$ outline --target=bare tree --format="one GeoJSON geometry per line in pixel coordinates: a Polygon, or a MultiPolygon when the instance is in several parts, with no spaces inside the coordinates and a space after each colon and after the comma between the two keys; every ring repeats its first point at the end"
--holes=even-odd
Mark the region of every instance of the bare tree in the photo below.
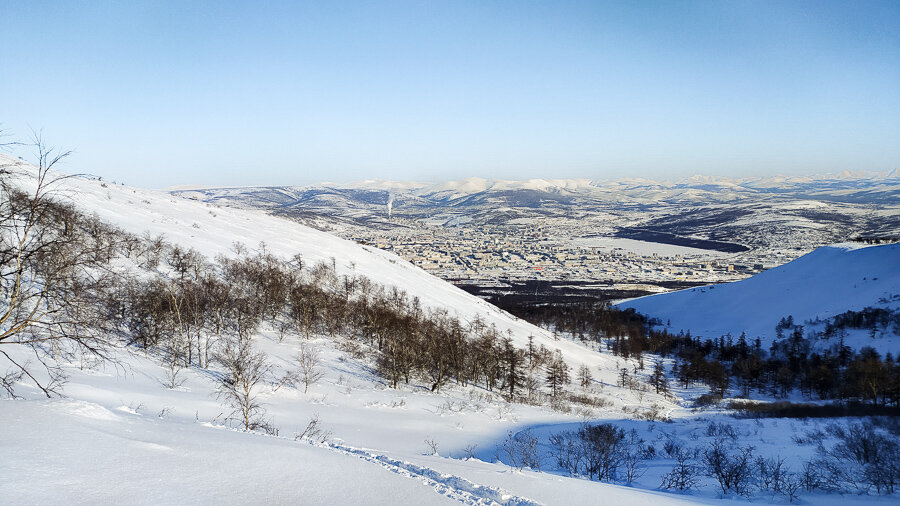
{"type": "Polygon", "coordinates": [[[52,198],[58,182],[69,177],[60,175],[52,169],[72,152],[49,148],[37,131],[33,140],[36,162],[34,166],[16,161],[0,162],[0,354],[12,365],[0,383],[10,395],[14,395],[12,379],[26,377],[48,397],[57,392],[64,378],[58,360],[74,356],[77,352],[108,358],[105,352],[107,343],[95,322],[104,320],[98,310],[97,290],[105,282],[92,267],[97,259],[86,253],[74,225],[76,212],[52,198]],[[28,362],[17,360],[6,351],[8,345],[28,346],[47,374],[40,374],[28,362]]]}
{"type": "Polygon", "coordinates": [[[187,378],[183,375],[184,369],[178,362],[177,359],[173,357],[169,357],[164,368],[164,377],[160,384],[170,389],[175,389],[183,385],[187,378]]]}
{"type": "Polygon", "coordinates": [[[300,351],[295,358],[299,369],[300,379],[304,385],[304,393],[307,393],[309,386],[315,384],[324,376],[324,372],[320,370],[320,359],[317,350],[311,346],[303,344],[300,351]]]}
{"type": "Polygon", "coordinates": [[[617,478],[618,470],[623,462],[625,450],[625,431],[612,424],[606,423],[592,425],[586,423],[579,429],[578,433],[586,459],[588,477],[596,475],[598,480],[605,481],[613,481],[617,478]]]}
{"type": "Polygon", "coordinates": [[[850,423],[845,427],[835,423],[828,425],[826,430],[837,439],[834,445],[828,446],[820,442],[817,449],[817,457],[810,462],[811,469],[806,474],[814,473],[820,477],[817,487],[836,492],[851,491],[867,494],[873,487],[878,493],[892,494],[900,483],[900,445],[894,436],[877,429],[872,422],[850,423]]]}
{"type": "Polygon", "coordinates": [[[719,437],[708,445],[702,456],[706,474],[716,479],[721,487],[722,493],[726,494],[730,491],[740,495],[748,495],[754,480],[752,465],[753,461],[753,446],[740,447],[733,453],[728,450],[734,445],[723,437],[719,437]]]}
{"type": "Polygon", "coordinates": [[[295,433],[295,440],[305,439],[311,442],[324,443],[327,439],[331,437],[331,432],[323,427],[317,413],[314,413],[310,419],[307,425],[301,433],[295,433]]]}
{"type": "Polygon", "coordinates": [[[583,390],[587,390],[593,382],[593,378],[590,369],[587,365],[583,364],[579,367],[577,375],[579,383],[583,390]]]}
{"type": "Polygon", "coordinates": [[[271,370],[264,353],[255,351],[250,340],[231,337],[225,340],[223,347],[216,356],[218,362],[222,364],[225,369],[225,373],[220,382],[217,391],[219,398],[224,400],[227,405],[234,409],[229,418],[237,420],[244,429],[249,430],[261,429],[267,432],[273,432],[265,417],[265,410],[259,399],[257,388],[271,370]]]}
{"type": "Polygon", "coordinates": [[[585,471],[584,464],[585,455],[584,448],[579,442],[577,435],[574,431],[568,431],[552,435],[549,440],[551,448],[550,454],[556,461],[559,468],[565,471],[571,476],[575,476],[585,471]]]}
{"type": "Polygon", "coordinates": [[[696,465],[691,461],[691,452],[679,445],[672,445],[671,449],[669,453],[675,459],[675,463],[671,471],[663,476],[660,488],[667,489],[673,489],[682,491],[694,488],[698,485],[699,481],[698,475],[700,471],[696,465]]]}
{"type": "Polygon", "coordinates": [[[538,439],[529,429],[516,434],[510,431],[505,438],[497,448],[497,453],[506,456],[510,463],[510,465],[518,470],[528,467],[534,470],[540,470],[540,456],[538,452],[538,439]]]}
{"type": "Polygon", "coordinates": [[[766,458],[762,456],[758,456],[754,462],[754,466],[756,469],[756,475],[758,479],[758,485],[761,490],[771,491],[777,493],[781,493],[788,475],[789,470],[784,463],[784,459],[780,457],[766,458]]]}
{"type": "Polygon", "coordinates": [[[435,440],[427,437],[424,441],[430,452],[425,455],[433,455],[438,456],[439,454],[438,448],[438,444],[435,440]]]}
{"type": "Polygon", "coordinates": [[[626,434],[624,442],[624,447],[622,450],[622,463],[624,471],[624,475],[626,483],[630,484],[635,480],[642,476],[648,467],[644,464],[646,447],[643,440],[639,436],[634,428],[626,434]]]}

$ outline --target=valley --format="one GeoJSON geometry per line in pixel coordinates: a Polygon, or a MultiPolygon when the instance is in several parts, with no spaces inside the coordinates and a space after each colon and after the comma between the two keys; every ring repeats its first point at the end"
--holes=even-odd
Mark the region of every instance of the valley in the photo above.
{"type": "MultiPolygon", "coordinates": [[[[886,448],[881,459],[900,458],[896,437],[897,367],[886,352],[896,350],[896,245],[855,243],[802,255],[802,247],[765,250],[763,239],[722,233],[692,212],[682,229],[655,224],[676,218],[657,209],[608,212],[610,219],[536,216],[504,224],[395,215],[375,219],[258,209],[232,196],[230,201],[111,185],[96,178],[66,176],[41,200],[40,215],[8,208],[4,230],[35,240],[17,247],[36,248],[49,236],[62,245],[19,266],[42,277],[48,265],[66,269],[62,278],[2,277],[7,294],[24,288],[26,299],[11,299],[16,318],[27,318],[29,303],[55,311],[33,323],[5,325],[2,424],[12,429],[5,446],[17,457],[0,462],[0,491],[17,503],[71,502],[73,489],[84,503],[115,502],[138,496],[141,502],[337,502],[517,505],[591,503],[597,498],[643,504],[716,503],[749,499],[765,502],[868,503],[893,498],[896,476],[872,471],[876,462],[849,463],[837,450],[862,438],[886,448]],[[678,307],[678,298],[721,294],[740,293],[748,321],[723,311],[727,323],[780,327],[767,352],[752,333],[745,341],[700,328],[708,319],[694,308],[714,307],[718,298],[678,307]],[[794,321],[778,323],[788,305],[770,294],[781,283],[797,287],[796,298],[813,304],[794,321]],[[442,271],[422,264],[424,249],[455,251],[465,269],[442,271]],[[842,294],[860,276],[873,280],[851,300],[842,294]],[[37,278],[52,282],[54,296],[45,302],[37,278]],[[56,470],[41,489],[31,486],[48,466],[56,470]],[[726,478],[720,465],[743,468],[739,479],[726,478]],[[861,421],[845,416],[848,410],[876,415],[861,421]],[[810,413],[823,419],[794,421],[792,413],[810,413]],[[358,486],[346,489],[346,473],[353,473],[358,486]],[[626,309],[641,304],[646,316],[626,309]],[[747,301],[748,293],[772,304],[747,301]],[[697,328],[695,339],[678,331],[697,328]],[[828,268],[847,273],[835,280],[828,268]],[[608,303],[635,297],[616,308],[608,303]]],[[[31,205],[27,195],[42,195],[41,168],[1,155],[7,206],[31,205]]],[[[893,216],[872,221],[861,207],[840,234],[893,234],[893,216]]],[[[830,239],[823,226],[807,226],[806,241],[830,239]]]]}
{"type": "Polygon", "coordinates": [[[643,284],[648,292],[665,290],[666,283],[718,283],[738,280],[787,262],[824,245],[865,237],[900,237],[900,179],[894,174],[844,176],[734,180],[697,177],[682,181],[616,180],[609,181],[563,180],[499,181],[475,178],[432,185],[417,183],[375,182],[288,187],[173,190],[174,194],[219,205],[262,209],[356,241],[393,252],[441,278],[458,283],[491,286],[501,280],[514,282],[537,280],[558,282],[572,280],[600,283],[625,291],[635,284],[643,284]]]}

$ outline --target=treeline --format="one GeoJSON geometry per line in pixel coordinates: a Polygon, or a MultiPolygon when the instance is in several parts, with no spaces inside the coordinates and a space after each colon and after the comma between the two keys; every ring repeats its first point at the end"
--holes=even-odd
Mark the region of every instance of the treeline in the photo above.
{"type": "MultiPolygon", "coordinates": [[[[652,353],[664,358],[674,358],[674,364],[668,375],[657,367],[650,376],[658,391],[672,380],[687,388],[699,383],[707,385],[715,396],[724,397],[734,388],[743,397],[755,390],[781,399],[797,388],[809,398],[848,400],[858,400],[881,406],[900,406],[900,365],[890,353],[883,356],[869,346],[854,352],[840,341],[827,350],[814,352],[802,325],[796,325],[791,317],[783,318],[776,328],[778,338],[766,349],[758,339],[750,341],[744,333],[736,338],[728,334],[717,339],[702,339],[683,332],[676,334],[656,328],[663,322],[649,319],[631,310],[621,311],[602,302],[584,302],[572,304],[549,304],[540,306],[507,308],[519,316],[543,327],[600,343],[615,355],[636,360],[639,369],[644,369],[644,353],[652,353]]],[[[831,328],[883,325],[886,320],[893,321],[894,315],[882,310],[868,308],[859,312],[847,312],[835,318],[831,328]]]]}
{"type": "Polygon", "coordinates": [[[825,322],[824,330],[817,334],[822,338],[833,338],[844,339],[846,330],[851,329],[867,330],[873,339],[880,332],[885,335],[891,328],[894,335],[900,336],[900,311],[895,311],[888,308],[879,308],[867,307],[859,311],[847,311],[831,318],[825,322]]]}
{"type": "Polygon", "coordinates": [[[894,236],[859,236],[851,238],[851,241],[863,243],[868,244],[887,244],[900,242],[900,237],[894,236]]]}

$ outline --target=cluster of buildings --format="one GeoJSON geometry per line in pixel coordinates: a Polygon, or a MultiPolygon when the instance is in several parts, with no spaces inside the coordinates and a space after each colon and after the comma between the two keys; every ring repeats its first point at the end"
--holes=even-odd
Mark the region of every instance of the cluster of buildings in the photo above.
{"type": "MultiPolygon", "coordinates": [[[[688,253],[666,253],[643,251],[640,247],[588,246],[568,232],[527,225],[467,225],[449,227],[430,225],[408,219],[402,226],[383,229],[356,228],[348,236],[356,241],[390,251],[441,278],[451,280],[464,280],[474,283],[489,283],[495,279],[560,281],[567,280],[586,280],[609,282],[653,283],[679,281],[710,283],[739,280],[773,266],[781,264],[797,256],[795,252],[770,252],[764,257],[752,252],[730,255],[714,251],[692,250],[688,253]]],[[[689,249],[673,247],[673,251],[689,249]]]]}

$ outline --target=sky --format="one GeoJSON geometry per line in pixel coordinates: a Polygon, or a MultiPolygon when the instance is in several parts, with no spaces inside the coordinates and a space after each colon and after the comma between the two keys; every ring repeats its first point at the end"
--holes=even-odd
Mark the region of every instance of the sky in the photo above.
{"type": "Polygon", "coordinates": [[[834,173],[846,170],[886,171],[900,167],[900,1],[641,1],[442,1],[380,2],[82,1],[0,0],[0,127],[21,141],[39,129],[50,144],[75,151],[63,168],[141,187],[287,185],[379,179],[433,182],[474,176],[499,179],[640,177],[671,180],[697,174],[732,177],[834,173]]]}

